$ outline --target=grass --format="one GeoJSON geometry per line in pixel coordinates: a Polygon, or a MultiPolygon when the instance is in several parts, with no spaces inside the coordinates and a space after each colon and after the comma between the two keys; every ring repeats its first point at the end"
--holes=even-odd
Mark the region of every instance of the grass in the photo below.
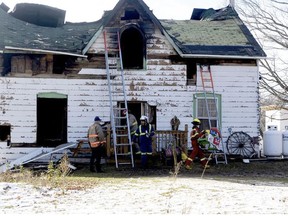
{"type": "MultiPolygon", "coordinates": [[[[50,164],[49,165],[47,170],[35,171],[28,168],[20,167],[16,169],[7,171],[0,174],[0,181],[5,182],[19,182],[28,183],[37,186],[43,186],[55,188],[61,188],[64,190],[82,190],[88,188],[94,187],[104,182],[114,184],[120,184],[129,178],[129,181],[136,183],[139,178],[153,178],[153,181],[160,181],[161,177],[172,177],[173,179],[185,177],[190,178],[200,178],[203,170],[196,160],[194,164],[193,169],[188,171],[184,169],[181,163],[176,164],[173,171],[172,166],[168,167],[158,166],[153,169],[144,170],[140,169],[131,169],[131,167],[116,169],[114,165],[104,165],[103,167],[106,173],[90,173],[88,165],[77,167],[76,171],[70,170],[68,157],[64,156],[58,165],[50,164]]],[[[285,175],[288,171],[288,163],[287,159],[282,161],[257,161],[246,164],[240,161],[231,161],[227,164],[212,164],[211,168],[205,171],[204,179],[213,179],[219,181],[230,181],[244,183],[255,184],[255,182],[269,185],[272,182],[282,184],[288,184],[288,180],[285,175]]]]}

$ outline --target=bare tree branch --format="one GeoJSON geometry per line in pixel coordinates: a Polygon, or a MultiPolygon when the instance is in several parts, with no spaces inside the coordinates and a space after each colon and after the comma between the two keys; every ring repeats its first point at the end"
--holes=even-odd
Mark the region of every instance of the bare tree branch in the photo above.
{"type": "Polygon", "coordinates": [[[260,60],[260,72],[261,76],[260,85],[260,90],[264,91],[273,96],[279,104],[288,104],[288,80],[287,76],[288,60],[280,57],[287,56],[280,53],[287,51],[288,45],[288,1],[274,0],[242,0],[242,4],[237,10],[242,19],[254,35],[257,35],[257,39],[262,44],[265,51],[275,51],[275,60],[267,59],[260,60]]]}

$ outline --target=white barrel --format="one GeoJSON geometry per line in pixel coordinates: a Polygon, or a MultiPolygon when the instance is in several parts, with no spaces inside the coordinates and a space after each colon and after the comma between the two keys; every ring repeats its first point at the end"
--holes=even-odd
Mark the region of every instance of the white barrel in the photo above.
{"type": "Polygon", "coordinates": [[[283,147],[282,140],[282,133],[281,131],[273,130],[268,130],[264,132],[263,141],[263,145],[264,155],[267,157],[281,157],[282,155],[282,145],[283,147]]]}
{"type": "Polygon", "coordinates": [[[282,149],[283,153],[282,153],[285,158],[287,158],[288,156],[288,130],[285,130],[282,134],[282,138],[283,144],[282,149]]]}

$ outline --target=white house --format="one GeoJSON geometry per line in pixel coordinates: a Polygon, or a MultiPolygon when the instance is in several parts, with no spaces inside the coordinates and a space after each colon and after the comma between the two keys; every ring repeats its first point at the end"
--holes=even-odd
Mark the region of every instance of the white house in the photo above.
{"type": "MultiPolygon", "coordinates": [[[[104,54],[105,53],[103,32],[106,31],[110,62],[115,64],[115,71],[119,66],[119,56],[117,52],[117,34],[120,33],[120,42],[122,50],[126,90],[129,109],[139,118],[143,114],[147,114],[157,130],[170,130],[170,119],[175,115],[182,121],[179,129],[183,130],[186,123],[191,127],[191,120],[196,117],[202,121],[204,129],[208,127],[208,114],[205,110],[205,100],[200,73],[200,66],[211,68],[216,99],[217,112],[212,113],[212,125],[221,129],[224,144],[230,134],[229,130],[246,132],[252,137],[259,135],[259,73],[258,60],[265,57],[265,53],[232,7],[228,6],[219,10],[207,9],[194,9],[192,15],[185,20],[162,20],[157,18],[143,0],[120,0],[113,9],[105,12],[100,20],[89,23],[61,23],[63,13],[59,12],[59,19],[52,23],[40,23],[48,19],[25,20],[25,10],[17,14],[17,9],[10,15],[0,8],[0,73],[0,136],[2,143],[0,163],[6,160],[6,141],[8,134],[19,152],[34,148],[47,147],[52,148],[63,143],[75,142],[80,138],[86,137],[88,127],[97,114],[105,121],[110,121],[110,106],[104,54]]],[[[215,108],[212,102],[214,97],[211,93],[206,95],[210,108],[215,108]]],[[[46,7],[46,11],[57,11],[57,9],[38,5],[35,10],[46,7]]],[[[123,101],[119,100],[112,106],[122,106],[123,101]]]]}

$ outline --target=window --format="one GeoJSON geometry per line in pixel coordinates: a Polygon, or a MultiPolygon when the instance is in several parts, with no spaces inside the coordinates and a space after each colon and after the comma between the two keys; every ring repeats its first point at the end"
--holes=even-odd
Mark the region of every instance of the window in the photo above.
{"type": "Polygon", "coordinates": [[[9,125],[0,125],[0,141],[6,141],[8,137],[9,135],[10,137],[10,134],[11,126],[9,125]]]}
{"type": "Polygon", "coordinates": [[[121,17],[121,20],[128,20],[139,19],[140,17],[140,16],[137,10],[136,10],[132,8],[130,10],[129,8],[125,10],[125,13],[123,17],[121,17]]]}
{"type": "Polygon", "coordinates": [[[194,62],[188,62],[186,63],[187,69],[187,85],[196,85],[196,81],[197,69],[197,64],[194,62]]]}
{"type": "Polygon", "coordinates": [[[134,27],[129,27],[122,32],[121,37],[121,43],[122,57],[123,65],[124,69],[143,69],[144,67],[144,62],[146,50],[146,45],[145,47],[146,42],[142,33],[138,28],[134,27]]]}
{"type": "Polygon", "coordinates": [[[201,126],[200,128],[201,130],[210,129],[209,120],[210,118],[211,127],[215,127],[220,128],[221,122],[218,122],[221,116],[221,95],[217,94],[216,94],[214,99],[214,95],[210,93],[206,93],[206,100],[204,93],[194,94],[194,105],[193,103],[194,110],[194,116],[198,118],[201,122],[201,126]]]}

